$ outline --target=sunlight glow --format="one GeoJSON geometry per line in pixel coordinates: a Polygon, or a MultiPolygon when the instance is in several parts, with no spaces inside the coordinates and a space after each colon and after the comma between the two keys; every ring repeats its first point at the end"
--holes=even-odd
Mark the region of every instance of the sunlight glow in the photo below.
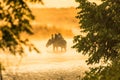
{"type": "Polygon", "coordinates": [[[99,5],[100,4],[102,3],[101,0],[89,0],[90,2],[94,2],[99,5]]]}
{"type": "Polygon", "coordinates": [[[75,0],[43,0],[44,4],[45,5],[37,4],[32,4],[30,3],[31,6],[29,7],[36,8],[62,8],[60,7],[65,8],[70,7],[74,7],[78,6],[78,3],[75,2],[75,0]]]}
{"type": "MultiPolygon", "coordinates": [[[[74,1],[76,0],[43,0],[44,5],[38,4],[27,3],[29,4],[31,8],[65,8],[72,7],[76,7],[80,4],[74,1]]],[[[88,0],[91,2],[96,2],[97,4],[101,4],[101,1],[99,0],[88,0]]]]}

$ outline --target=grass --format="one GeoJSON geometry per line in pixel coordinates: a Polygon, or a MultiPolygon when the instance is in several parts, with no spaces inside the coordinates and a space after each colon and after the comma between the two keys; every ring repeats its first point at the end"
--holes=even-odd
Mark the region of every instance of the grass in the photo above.
{"type": "Polygon", "coordinates": [[[71,72],[70,73],[68,69],[68,71],[62,70],[57,71],[59,70],[54,71],[56,70],[52,70],[45,72],[40,72],[42,71],[36,72],[32,72],[22,73],[18,73],[12,74],[14,73],[5,74],[3,75],[3,79],[6,80],[81,80],[83,74],[82,71],[81,72],[79,68],[78,70],[74,70],[71,72]]]}

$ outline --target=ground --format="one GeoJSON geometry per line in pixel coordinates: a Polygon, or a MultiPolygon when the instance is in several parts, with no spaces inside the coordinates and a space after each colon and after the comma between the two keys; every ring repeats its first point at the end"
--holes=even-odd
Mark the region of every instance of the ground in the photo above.
{"type": "MultiPolygon", "coordinates": [[[[82,55],[79,53],[78,53],[73,49],[70,47],[74,44],[72,44],[72,39],[67,39],[67,52],[63,53],[53,53],[52,50],[52,46],[51,46],[47,48],[46,49],[45,45],[47,41],[48,40],[43,40],[41,41],[37,40],[33,40],[33,42],[36,46],[37,47],[41,50],[41,52],[40,54],[36,54],[34,51],[30,54],[26,54],[26,56],[24,56],[20,61],[20,57],[19,56],[15,56],[17,57],[11,55],[11,56],[6,55],[2,54],[2,58],[3,56],[9,60],[3,62],[8,64],[4,65],[6,66],[6,71],[3,71],[4,79],[5,80],[81,80],[79,79],[83,76],[83,72],[88,69],[88,67],[85,62],[85,61],[87,58],[87,57],[82,55]]],[[[26,48],[26,53],[30,53],[27,50],[26,48]]]]}

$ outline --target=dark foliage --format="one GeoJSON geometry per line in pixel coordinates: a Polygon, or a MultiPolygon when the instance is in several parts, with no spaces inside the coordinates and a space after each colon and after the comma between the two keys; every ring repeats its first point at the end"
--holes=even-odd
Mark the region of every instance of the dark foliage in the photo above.
{"type": "Polygon", "coordinates": [[[28,1],[33,2],[39,2],[43,3],[42,2],[41,0],[27,0],[26,1],[22,0],[1,0],[0,3],[0,30],[1,34],[0,43],[0,48],[4,49],[2,50],[6,50],[6,49],[10,51],[11,53],[15,55],[16,54],[20,54],[20,56],[23,52],[24,54],[24,49],[23,47],[24,45],[29,47],[30,48],[34,49],[38,51],[31,43],[30,44],[28,39],[23,39],[25,40],[21,39],[20,33],[25,32],[29,34],[33,34],[31,25],[30,24],[30,20],[33,20],[34,18],[33,14],[32,16],[32,11],[30,9],[27,4],[27,1],[28,1]]]}
{"type": "MultiPolygon", "coordinates": [[[[89,57],[87,61],[86,60],[87,64],[93,64],[100,63],[101,59],[104,63],[106,63],[106,66],[99,67],[90,69],[90,72],[87,72],[86,75],[85,80],[120,80],[114,76],[117,72],[119,72],[120,64],[119,66],[120,58],[120,4],[119,6],[120,2],[119,0],[102,0],[100,5],[98,5],[95,3],[90,2],[86,0],[75,0],[79,3],[80,3],[77,9],[79,9],[78,15],[77,17],[80,21],[80,28],[82,33],[85,33],[84,37],[82,34],[81,36],[81,34],[74,37],[74,43],[75,43],[73,47],[74,49],[75,47],[78,52],[82,52],[82,54],[90,56],[89,57]],[[111,65],[107,64],[107,63],[109,60],[110,64],[111,65]],[[107,78],[108,74],[110,76],[107,78]],[[116,70],[115,71],[115,72],[112,71],[116,70]],[[117,61],[118,63],[115,62],[117,61]],[[113,76],[111,76],[112,74],[113,76]]],[[[116,76],[120,78],[120,76],[116,76]]]]}

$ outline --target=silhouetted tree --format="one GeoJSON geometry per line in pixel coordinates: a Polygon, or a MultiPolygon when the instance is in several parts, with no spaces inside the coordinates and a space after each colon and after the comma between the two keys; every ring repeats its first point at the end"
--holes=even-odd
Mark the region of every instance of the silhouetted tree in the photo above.
{"type": "Polygon", "coordinates": [[[34,17],[31,10],[30,9],[27,4],[27,2],[38,2],[42,3],[42,0],[0,0],[0,36],[1,34],[0,39],[0,48],[5,51],[6,50],[10,51],[10,53],[15,55],[16,54],[20,54],[21,56],[23,52],[24,54],[24,50],[23,46],[27,46],[31,49],[33,49],[37,51],[38,53],[39,51],[34,47],[35,46],[31,44],[28,39],[23,39],[25,40],[21,39],[20,33],[25,32],[29,34],[33,34],[31,25],[30,24],[30,20],[33,20],[34,18],[34,17]]]}
{"type": "Polygon", "coordinates": [[[101,4],[97,5],[97,4],[93,2],[89,2],[88,0],[75,0],[79,3],[80,3],[78,7],[79,10],[77,18],[80,20],[79,25],[80,23],[80,28],[82,33],[85,33],[85,35],[81,35],[81,34],[74,37],[74,43],[75,43],[73,47],[74,49],[75,47],[78,52],[82,52],[83,55],[88,55],[89,57],[87,61],[86,60],[87,64],[95,64],[100,63],[101,60],[107,65],[103,66],[105,65],[101,65],[99,66],[94,68],[90,68],[90,72],[86,72],[86,76],[84,76],[83,80],[119,80],[120,78],[120,40],[120,0],[101,0],[101,4]]]}

